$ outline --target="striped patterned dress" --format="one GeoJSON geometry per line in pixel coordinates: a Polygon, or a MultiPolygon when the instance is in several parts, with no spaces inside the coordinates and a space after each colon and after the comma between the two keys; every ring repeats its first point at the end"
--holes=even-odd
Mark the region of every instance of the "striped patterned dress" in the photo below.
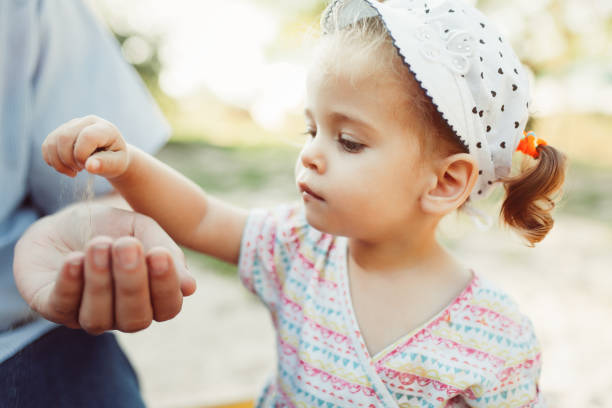
{"type": "Polygon", "coordinates": [[[508,295],[474,272],[472,280],[457,298],[426,323],[410,332],[373,356],[369,355],[355,318],[347,278],[347,239],[320,232],[307,224],[302,204],[278,206],[268,210],[258,209],[251,212],[243,234],[239,264],[239,275],[242,283],[262,300],[269,310],[276,330],[278,369],[264,389],[257,403],[259,407],[482,407],[545,407],[538,386],[541,364],[540,348],[530,320],[522,314],[508,295]]]}

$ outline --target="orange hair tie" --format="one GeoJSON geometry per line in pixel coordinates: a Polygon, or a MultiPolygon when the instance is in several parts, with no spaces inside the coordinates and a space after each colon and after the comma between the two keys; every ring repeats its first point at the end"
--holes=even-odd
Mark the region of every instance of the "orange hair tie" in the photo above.
{"type": "Polygon", "coordinates": [[[542,139],[538,138],[537,142],[534,131],[527,132],[523,131],[525,137],[519,141],[518,146],[516,150],[524,153],[525,154],[529,155],[535,159],[539,157],[539,153],[536,148],[541,145],[547,145],[546,141],[542,139]]]}

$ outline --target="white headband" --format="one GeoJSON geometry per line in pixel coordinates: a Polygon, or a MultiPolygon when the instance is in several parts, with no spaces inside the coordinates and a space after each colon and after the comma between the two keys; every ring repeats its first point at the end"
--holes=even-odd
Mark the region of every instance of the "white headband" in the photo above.
{"type": "MultiPolygon", "coordinates": [[[[487,197],[498,179],[510,175],[512,156],[522,137],[528,119],[529,81],[527,72],[511,47],[487,17],[474,7],[461,0],[390,0],[383,3],[373,0],[333,0],[323,13],[321,23],[324,33],[332,32],[336,28],[341,28],[367,17],[380,16],[405,63],[438,110],[472,155],[476,157],[479,167],[479,176],[470,197],[471,202],[487,197]]],[[[491,222],[489,217],[469,206],[469,201],[465,208],[469,214],[484,217],[490,226],[491,222]]]]}

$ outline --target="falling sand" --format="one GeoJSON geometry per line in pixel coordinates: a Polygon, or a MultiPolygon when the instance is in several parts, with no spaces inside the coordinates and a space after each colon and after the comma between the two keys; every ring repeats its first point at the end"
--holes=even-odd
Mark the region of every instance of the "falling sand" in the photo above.
{"type": "Polygon", "coordinates": [[[89,173],[87,177],[87,182],[85,187],[82,191],[77,190],[77,201],[85,202],[88,213],[89,222],[83,223],[81,224],[80,228],[82,228],[81,233],[82,241],[84,245],[92,238],[92,215],[91,204],[95,195],[94,184],[95,176],[89,173]]]}

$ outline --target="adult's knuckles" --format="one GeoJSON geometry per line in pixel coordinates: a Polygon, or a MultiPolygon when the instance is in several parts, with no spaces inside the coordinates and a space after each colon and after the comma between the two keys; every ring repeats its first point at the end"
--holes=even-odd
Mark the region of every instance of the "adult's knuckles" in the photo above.
{"type": "Polygon", "coordinates": [[[96,297],[104,296],[112,294],[113,288],[110,278],[93,279],[89,278],[87,282],[85,289],[85,294],[96,297]]]}
{"type": "Polygon", "coordinates": [[[146,298],[148,294],[147,288],[144,281],[140,282],[135,283],[135,282],[128,283],[118,284],[116,288],[116,294],[122,297],[131,298],[141,297],[146,298]]]}

